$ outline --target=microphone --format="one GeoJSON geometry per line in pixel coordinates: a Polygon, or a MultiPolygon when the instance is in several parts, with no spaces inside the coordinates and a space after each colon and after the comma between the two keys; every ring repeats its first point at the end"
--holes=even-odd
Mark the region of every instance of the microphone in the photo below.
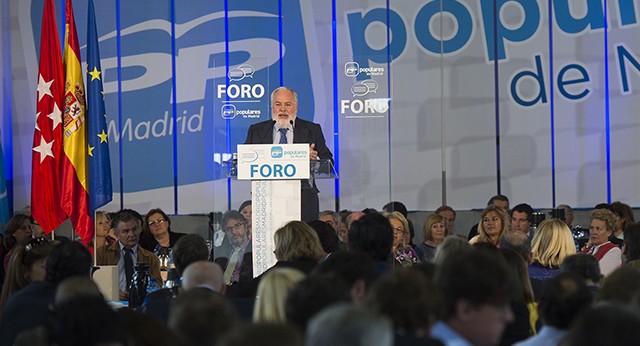
{"type": "Polygon", "coordinates": [[[295,129],[294,122],[295,121],[291,120],[289,122],[292,128],[292,130],[295,129]]]}

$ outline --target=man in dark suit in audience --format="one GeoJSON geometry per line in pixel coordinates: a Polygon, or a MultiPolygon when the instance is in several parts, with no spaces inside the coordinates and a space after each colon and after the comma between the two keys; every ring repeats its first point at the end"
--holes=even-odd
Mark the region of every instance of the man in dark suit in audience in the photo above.
{"type": "Polygon", "coordinates": [[[253,276],[252,261],[252,252],[251,235],[248,227],[248,223],[244,216],[239,212],[234,210],[230,210],[223,215],[221,223],[226,236],[221,245],[213,249],[213,256],[214,262],[220,265],[223,270],[224,276],[224,282],[228,285],[237,282],[242,282],[251,280],[253,276]]]}
{"type": "MultiPolygon", "coordinates": [[[[320,160],[330,160],[334,157],[326,144],[320,125],[312,122],[297,118],[298,102],[297,94],[290,87],[282,86],[275,89],[271,95],[272,119],[251,125],[248,130],[245,144],[277,144],[308,143],[310,147],[310,161],[320,160]]],[[[319,213],[318,190],[314,181],[302,180],[302,221],[311,221],[317,219],[319,213]]]]}

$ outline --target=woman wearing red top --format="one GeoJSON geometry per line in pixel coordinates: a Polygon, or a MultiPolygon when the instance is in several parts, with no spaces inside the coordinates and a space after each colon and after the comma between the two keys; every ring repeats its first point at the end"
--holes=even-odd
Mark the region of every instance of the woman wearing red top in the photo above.
{"type": "Polygon", "coordinates": [[[600,270],[602,275],[607,276],[616,269],[622,265],[622,254],[620,248],[608,241],[616,228],[616,221],[614,213],[605,209],[596,209],[591,213],[590,220],[590,236],[588,244],[581,252],[591,254],[599,261],[600,270]]]}

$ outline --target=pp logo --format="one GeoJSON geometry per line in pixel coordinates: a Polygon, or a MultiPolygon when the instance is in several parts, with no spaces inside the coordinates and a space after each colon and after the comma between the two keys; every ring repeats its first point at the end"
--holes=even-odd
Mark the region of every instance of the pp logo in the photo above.
{"type": "Polygon", "coordinates": [[[378,84],[375,80],[369,79],[353,85],[351,89],[353,96],[363,96],[368,94],[369,93],[373,93],[377,92],[378,84]]]}
{"type": "Polygon", "coordinates": [[[247,64],[243,64],[241,65],[240,65],[235,68],[230,69],[227,75],[230,81],[240,81],[244,79],[245,78],[253,78],[253,74],[255,73],[255,70],[253,66],[247,64]]]}
{"type": "Polygon", "coordinates": [[[359,73],[359,64],[356,62],[347,62],[344,68],[344,72],[347,77],[356,77],[359,73]]]}
{"type": "Polygon", "coordinates": [[[282,158],[283,156],[283,151],[282,147],[278,146],[274,146],[271,150],[271,157],[274,158],[282,158]]]}
{"type": "Polygon", "coordinates": [[[236,109],[235,105],[231,104],[224,104],[221,108],[221,115],[223,119],[234,119],[236,115],[236,109]]]}

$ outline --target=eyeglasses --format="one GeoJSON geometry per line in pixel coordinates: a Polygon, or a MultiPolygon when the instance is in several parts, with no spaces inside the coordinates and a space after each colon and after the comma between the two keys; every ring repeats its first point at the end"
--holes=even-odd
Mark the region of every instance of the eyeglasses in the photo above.
{"type": "Polygon", "coordinates": [[[226,232],[230,232],[234,230],[239,230],[246,224],[243,222],[239,222],[241,223],[237,223],[231,226],[225,227],[224,229],[226,232]]]}
{"type": "Polygon", "coordinates": [[[149,226],[158,225],[159,225],[165,222],[167,220],[160,218],[162,219],[160,219],[153,221],[149,221],[148,224],[149,226]]]}
{"type": "Polygon", "coordinates": [[[404,230],[401,228],[393,228],[394,236],[395,234],[400,235],[404,234],[404,230]]]}

